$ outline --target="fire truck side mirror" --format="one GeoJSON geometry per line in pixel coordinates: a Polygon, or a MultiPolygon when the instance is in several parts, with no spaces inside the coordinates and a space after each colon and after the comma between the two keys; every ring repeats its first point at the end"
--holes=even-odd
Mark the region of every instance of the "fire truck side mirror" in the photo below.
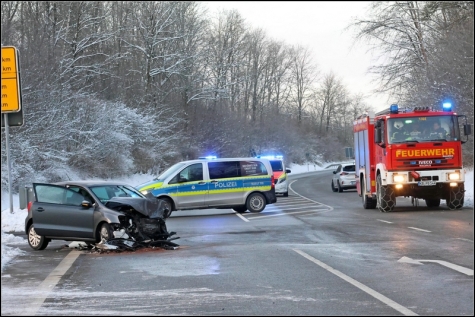
{"type": "Polygon", "coordinates": [[[464,133],[466,136],[471,135],[471,125],[469,124],[465,124],[464,127],[464,133]]]}

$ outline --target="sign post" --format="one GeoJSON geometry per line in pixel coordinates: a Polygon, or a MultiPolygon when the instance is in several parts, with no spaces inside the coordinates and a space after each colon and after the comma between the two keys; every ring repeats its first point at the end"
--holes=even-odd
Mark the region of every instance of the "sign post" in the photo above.
{"type": "MultiPolygon", "coordinates": [[[[12,46],[6,46],[2,48],[1,56],[2,58],[1,64],[2,68],[1,89],[1,103],[2,101],[1,111],[4,117],[2,121],[2,127],[5,126],[7,163],[8,169],[9,196],[10,202],[10,213],[13,213],[12,185],[11,178],[11,166],[9,146],[9,114],[15,114],[21,111],[21,102],[20,83],[19,70],[18,53],[16,48],[12,46]]],[[[18,120],[18,115],[16,115],[16,121],[21,121],[20,126],[23,122],[23,117],[21,112],[20,114],[21,120],[18,120]]]]}

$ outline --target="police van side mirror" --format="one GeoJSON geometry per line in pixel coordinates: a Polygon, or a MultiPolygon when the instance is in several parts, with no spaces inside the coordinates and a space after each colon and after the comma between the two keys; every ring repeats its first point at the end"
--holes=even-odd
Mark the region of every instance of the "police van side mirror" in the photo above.
{"type": "Polygon", "coordinates": [[[290,169],[286,169],[286,173],[291,173],[291,170],[290,169]]]}

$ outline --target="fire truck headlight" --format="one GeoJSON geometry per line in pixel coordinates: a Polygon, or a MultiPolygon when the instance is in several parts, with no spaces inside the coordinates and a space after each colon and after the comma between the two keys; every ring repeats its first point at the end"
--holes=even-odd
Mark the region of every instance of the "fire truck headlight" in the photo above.
{"type": "Polygon", "coordinates": [[[452,181],[456,180],[460,180],[460,174],[458,173],[451,173],[447,176],[449,176],[449,180],[453,180],[452,181]]]}
{"type": "Polygon", "coordinates": [[[402,183],[406,182],[406,178],[405,175],[395,174],[394,173],[393,178],[394,182],[398,183],[402,183]]]}

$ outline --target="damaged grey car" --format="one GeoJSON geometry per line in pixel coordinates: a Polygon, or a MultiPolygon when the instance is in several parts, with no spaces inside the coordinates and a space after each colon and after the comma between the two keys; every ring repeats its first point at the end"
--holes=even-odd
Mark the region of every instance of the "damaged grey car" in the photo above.
{"type": "Polygon", "coordinates": [[[28,244],[35,250],[44,250],[51,240],[81,241],[91,245],[101,246],[100,248],[133,250],[139,247],[152,247],[159,246],[167,249],[178,247],[171,240],[179,239],[170,237],[176,232],[168,232],[164,217],[169,211],[164,203],[152,196],[145,196],[132,186],[122,183],[103,181],[68,181],[49,184],[43,183],[33,183],[34,198],[28,204],[27,208],[28,212],[25,222],[25,231],[28,237],[28,244]]]}

